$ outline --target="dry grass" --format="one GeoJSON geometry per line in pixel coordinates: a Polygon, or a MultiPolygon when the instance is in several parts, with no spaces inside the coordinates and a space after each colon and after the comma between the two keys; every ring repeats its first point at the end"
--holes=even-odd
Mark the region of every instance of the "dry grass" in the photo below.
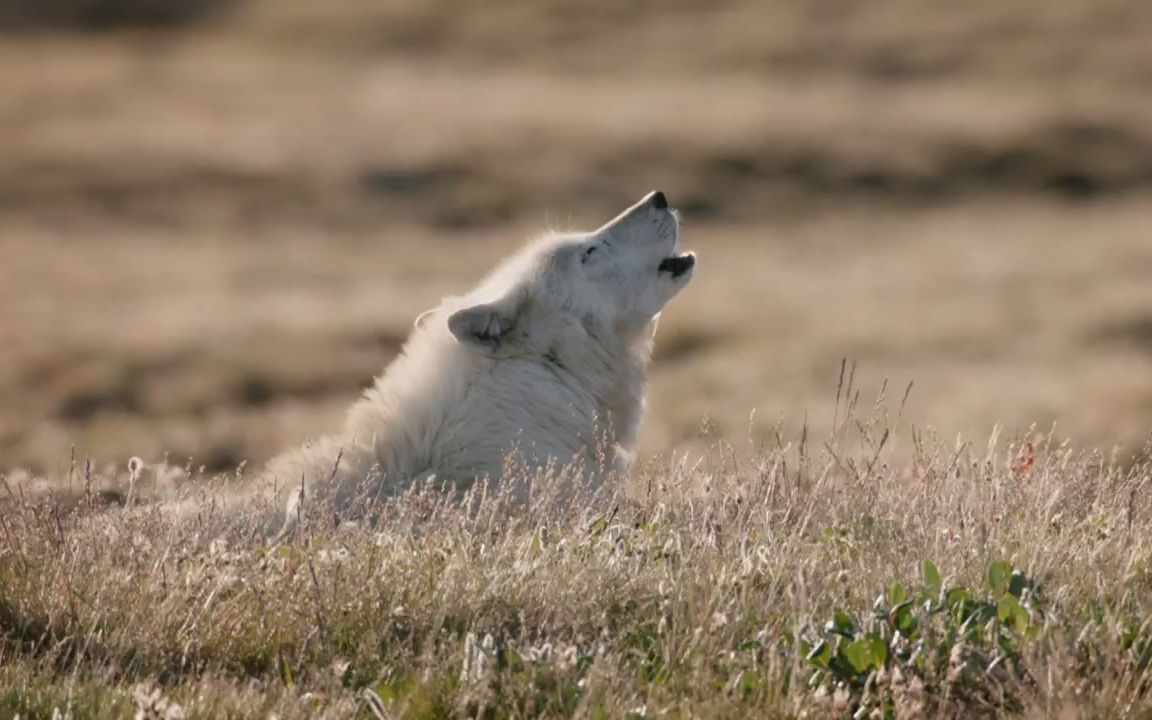
{"type": "Polygon", "coordinates": [[[408,716],[834,715],[865,701],[900,716],[1147,717],[1150,418],[1152,414],[1152,43],[1152,6],[1142,0],[941,3],[929,0],[661,3],[249,0],[209,23],[176,32],[3,35],[0,50],[0,472],[13,497],[0,485],[0,714],[117,717],[170,700],[190,715],[371,716],[368,697],[408,716]],[[323,531],[271,550],[207,511],[197,524],[173,526],[153,509],[99,508],[103,490],[122,490],[128,456],[188,464],[197,483],[334,427],[348,403],[392,357],[417,313],[472,283],[509,250],[541,229],[591,227],[656,186],[683,211],[685,241],[702,257],[696,280],[663,317],[642,448],[649,460],[630,489],[567,506],[544,497],[528,512],[491,497],[471,512],[421,493],[396,502],[379,530],[323,531]],[[972,596],[948,612],[911,609],[923,632],[903,643],[872,612],[878,595],[949,600],[922,579],[925,558],[972,596]],[[861,648],[822,630],[838,609],[889,646],[884,670],[854,675],[811,647],[820,640],[863,663],[861,648]],[[845,414],[833,391],[843,357],[856,360],[855,385],[894,404],[915,383],[901,411],[845,414]],[[1011,602],[984,579],[992,562],[1008,562],[1043,590],[1011,602]],[[53,506],[38,490],[71,484],[79,507],[53,506]]]}
{"type": "Polygon", "coordinates": [[[962,8],[895,0],[847,11],[824,4],[715,3],[707,13],[637,2],[598,12],[564,3],[487,3],[483,12],[431,2],[247,2],[239,12],[186,34],[6,37],[0,47],[0,283],[0,466],[60,474],[72,449],[104,466],[137,454],[227,470],[334,427],[348,401],[387,363],[417,313],[471,284],[511,248],[546,227],[593,227],[642,192],[660,186],[683,212],[686,242],[702,254],[698,281],[666,313],[644,446],[647,451],[694,448],[703,416],[725,437],[744,436],[754,409],[761,427],[783,415],[828,430],[823,403],[842,357],[858,360],[862,387],[916,382],[908,416],[945,434],[983,434],[996,421],[1022,430],[1034,422],[1084,446],[1139,450],[1152,408],[1150,207],[1152,118],[1147,4],[1014,3],[962,8]]]}
{"type": "Polygon", "coordinates": [[[188,717],[369,717],[374,705],[384,717],[731,717],[841,717],[864,706],[865,717],[1141,717],[1152,710],[1148,689],[1152,469],[1076,452],[1042,437],[958,446],[918,432],[912,462],[892,465],[886,439],[905,434],[882,406],[867,408],[840,400],[836,433],[763,447],[749,463],[720,443],[701,466],[661,462],[642,469],[628,494],[610,489],[574,503],[559,502],[557,477],[539,476],[530,508],[514,508],[499,493],[453,502],[420,489],[384,507],[385,522],[378,528],[313,528],[282,547],[268,547],[215,514],[208,499],[198,520],[174,525],[156,508],[62,511],[50,504],[19,503],[0,516],[0,713],[43,717],[58,708],[79,717],[122,717],[136,706],[171,703],[188,717]],[[859,655],[879,644],[884,655],[859,655]]]}

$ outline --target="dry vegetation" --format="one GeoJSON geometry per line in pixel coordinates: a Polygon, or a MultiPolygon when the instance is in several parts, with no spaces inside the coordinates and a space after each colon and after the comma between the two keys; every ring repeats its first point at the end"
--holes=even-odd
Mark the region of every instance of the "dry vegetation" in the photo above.
{"type": "Polygon", "coordinates": [[[995,436],[984,446],[960,446],[918,433],[911,464],[890,464],[885,443],[900,424],[881,404],[865,412],[841,402],[836,433],[760,448],[750,463],[719,442],[703,465],[653,464],[640,472],[629,495],[607,491],[573,503],[557,501],[561,477],[538,476],[530,508],[514,507],[500,494],[468,496],[455,502],[420,489],[385,506],[379,528],[334,528],[318,523],[280,547],[269,547],[215,514],[209,498],[195,522],[174,525],[156,506],[71,513],[49,504],[20,504],[0,518],[7,545],[0,557],[0,714],[45,718],[57,708],[76,717],[204,717],[728,717],[887,718],[978,717],[1144,717],[1151,711],[1149,601],[1152,596],[1152,467],[1129,467],[1043,439],[1038,445],[995,436]]]}
{"type": "Polygon", "coordinates": [[[727,437],[745,436],[753,408],[763,429],[781,418],[827,430],[830,397],[841,358],[858,359],[862,388],[917,383],[907,412],[916,424],[979,437],[996,421],[1021,430],[1034,423],[1085,446],[1139,451],[1152,416],[1150,191],[1152,187],[1152,13],[1143,1],[941,4],[926,1],[763,3],[735,0],[707,5],[629,2],[594,8],[568,2],[457,4],[362,0],[253,0],[190,29],[166,34],[9,35],[0,40],[0,344],[0,466],[59,474],[71,452],[121,466],[133,453],[226,471],[335,425],[348,402],[388,360],[418,313],[472,283],[504,253],[544,227],[592,227],[653,186],[663,188],[684,213],[685,239],[703,258],[695,286],[666,313],[644,446],[649,453],[695,447],[702,416],[727,437]]]}
{"type": "Polygon", "coordinates": [[[219,9],[189,27],[109,29],[59,32],[12,12],[177,7],[164,0],[4,4],[0,23],[23,28],[0,36],[0,395],[0,685],[0,714],[122,717],[139,705],[175,703],[190,717],[351,715],[620,716],[844,715],[843,704],[897,716],[1149,717],[1149,438],[1152,399],[1152,6],[1143,0],[709,2],[438,2],[414,0],[259,0],[181,4],[219,9]],[[394,354],[417,313],[473,282],[504,253],[544,227],[591,227],[655,186],[683,210],[685,240],[702,258],[696,280],[663,317],[643,446],[647,464],[628,490],[565,506],[545,496],[528,512],[491,497],[469,510],[419,493],[395,503],[381,528],[316,532],[271,549],[212,514],[173,527],[155,507],[103,509],[100,491],[121,486],[129,455],[190,465],[189,492],[210,494],[210,479],[336,425],[348,402],[394,354]],[[832,397],[845,356],[865,398],[916,384],[899,414],[846,412],[832,397]],[[38,491],[68,484],[80,506],[60,506],[38,491]]]}

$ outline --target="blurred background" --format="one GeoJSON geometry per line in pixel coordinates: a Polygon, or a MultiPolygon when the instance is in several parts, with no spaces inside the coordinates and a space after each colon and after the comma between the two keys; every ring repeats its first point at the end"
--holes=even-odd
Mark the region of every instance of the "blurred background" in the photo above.
{"type": "Polygon", "coordinates": [[[696,449],[720,436],[737,445],[793,437],[806,418],[818,434],[830,426],[842,357],[854,362],[863,405],[887,382],[891,413],[913,381],[898,441],[914,426],[985,442],[997,422],[1013,433],[1035,426],[1082,445],[1138,453],[1152,428],[1152,4],[1144,0],[830,0],[592,1],[570,0],[0,0],[0,470],[21,466],[55,474],[68,466],[70,453],[118,464],[132,454],[225,470],[338,426],[346,407],[396,353],[416,314],[476,281],[508,251],[545,229],[592,229],[651,189],[663,189],[683,214],[683,243],[701,255],[695,283],[671,304],[663,318],[642,450],[696,449]]]}

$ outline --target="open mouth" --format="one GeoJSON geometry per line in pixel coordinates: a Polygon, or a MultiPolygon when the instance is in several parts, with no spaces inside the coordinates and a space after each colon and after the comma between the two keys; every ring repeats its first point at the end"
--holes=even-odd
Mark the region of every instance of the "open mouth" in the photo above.
{"type": "Polygon", "coordinates": [[[673,278],[678,278],[690,270],[695,265],[695,256],[691,253],[671,256],[661,261],[658,267],[658,272],[667,272],[671,274],[673,278]]]}

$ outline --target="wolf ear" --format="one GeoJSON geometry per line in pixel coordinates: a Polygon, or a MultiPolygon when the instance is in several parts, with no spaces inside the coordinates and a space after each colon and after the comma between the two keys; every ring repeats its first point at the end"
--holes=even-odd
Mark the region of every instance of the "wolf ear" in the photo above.
{"type": "Polygon", "coordinates": [[[455,312],[448,319],[449,330],[460,343],[494,351],[498,349],[512,338],[522,306],[514,297],[508,297],[495,302],[475,305],[455,312]]]}

